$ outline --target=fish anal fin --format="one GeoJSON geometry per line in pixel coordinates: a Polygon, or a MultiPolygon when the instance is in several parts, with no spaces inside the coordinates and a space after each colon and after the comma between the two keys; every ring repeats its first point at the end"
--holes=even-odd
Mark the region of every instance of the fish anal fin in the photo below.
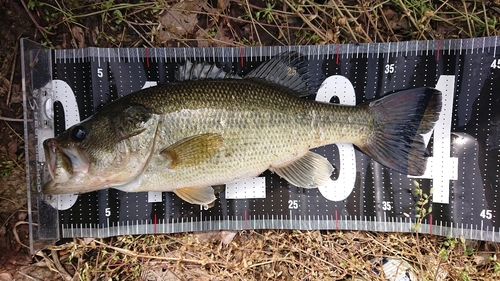
{"type": "Polygon", "coordinates": [[[334,169],[331,163],[324,157],[316,153],[309,151],[303,156],[290,162],[277,166],[273,166],[269,169],[281,177],[287,180],[289,183],[298,187],[307,188],[316,188],[326,183],[330,177],[334,169]]]}
{"type": "Polygon", "coordinates": [[[216,200],[213,188],[209,186],[204,187],[185,187],[177,189],[173,191],[176,195],[185,201],[191,204],[200,205],[207,207],[216,200]]]}
{"type": "Polygon", "coordinates": [[[173,169],[188,166],[196,165],[207,161],[212,158],[222,144],[222,139],[221,135],[208,133],[206,134],[196,135],[181,140],[162,150],[160,154],[169,159],[169,163],[168,168],[173,169]]]}

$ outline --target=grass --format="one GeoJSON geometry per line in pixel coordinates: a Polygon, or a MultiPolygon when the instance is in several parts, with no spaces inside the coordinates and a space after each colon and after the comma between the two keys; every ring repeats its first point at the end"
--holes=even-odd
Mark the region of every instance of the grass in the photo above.
{"type": "Polygon", "coordinates": [[[163,276],[177,276],[177,280],[386,280],[381,259],[394,259],[407,262],[418,280],[494,280],[500,276],[496,245],[485,243],[470,244],[464,239],[460,239],[422,235],[417,240],[413,234],[403,233],[379,233],[348,231],[284,231],[276,230],[254,231],[238,231],[235,238],[226,246],[215,238],[205,239],[203,234],[185,233],[165,235],[122,236],[106,239],[97,239],[89,241],[76,238],[71,241],[52,248],[51,255],[41,255],[42,259],[49,259],[51,264],[61,263],[60,271],[69,276],[78,276],[82,280],[135,280],[140,276],[144,277],[149,274],[157,274],[163,276]]]}
{"type": "Polygon", "coordinates": [[[36,12],[43,19],[43,23],[36,23],[45,30],[46,44],[54,46],[62,42],[55,42],[53,34],[65,33],[75,37],[75,29],[85,29],[91,40],[87,39],[87,45],[130,46],[177,46],[218,45],[229,46],[283,44],[311,44],[380,42],[453,38],[466,38],[495,35],[499,34],[498,8],[494,2],[474,1],[412,1],[404,0],[362,1],[360,5],[355,1],[326,1],[323,5],[311,0],[252,1],[226,0],[204,2],[188,1],[153,1],[125,3],[116,3],[112,0],[108,0],[97,3],[71,1],[67,2],[35,0],[29,0],[27,6],[31,11],[36,12]],[[189,15],[196,15],[197,22],[182,22],[189,15]],[[85,23],[90,19],[99,23],[89,26],[85,23]]]}
{"type": "MultiPolygon", "coordinates": [[[[280,0],[270,1],[225,0],[202,2],[184,0],[180,2],[163,0],[125,3],[111,0],[96,2],[29,0],[26,6],[46,45],[66,48],[86,46],[119,47],[288,45],[293,44],[327,44],[465,38],[500,35],[499,18],[500,6],[493,1],[419,1],[397,0],[343,1],[280,0]]],[[[415,194],[419,197],[419,216],[414,226],[415,233],[380,233],[349,231],[283,231],[279,230],[239,231],[231,242],[226,245],[216,238],[205,239],[198,233],[184,233],[169,235],[120,236],[107,239],[73,239],[39,252],[35,258],[44,263],[66,280],[149,280],[155,278],[166,280],[386,280],[381,265],[383,257],[406,261],[420,280],[495,280],[500,278],[499,244],[419,234],[420,223],[430,210],[428,204],[432,192],[426,194],[417,187],[415,194]]],[[[12,163],[7,163],[1,169],[11,167],[12,163]]]]}

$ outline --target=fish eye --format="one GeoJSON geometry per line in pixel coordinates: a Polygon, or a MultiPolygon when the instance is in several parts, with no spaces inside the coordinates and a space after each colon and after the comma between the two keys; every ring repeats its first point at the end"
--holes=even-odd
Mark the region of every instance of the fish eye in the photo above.
{"type": "Polygon", "coordinates": [[[74,127],[71,131],[71,138],[75,141],[79,142],[83,141],[86,137],[86,129],[82,126],[81,125],[74,127]]]}

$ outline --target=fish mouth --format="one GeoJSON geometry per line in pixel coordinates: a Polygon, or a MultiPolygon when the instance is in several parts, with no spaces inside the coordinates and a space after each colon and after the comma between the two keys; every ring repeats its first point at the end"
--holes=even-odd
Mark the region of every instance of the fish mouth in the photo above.
{"type": "Polygon", "coordinates": [[[46,161],[47,162],[50,174],[54,183],[65,183],[69,181],[77,175],[88,170],[88,159],[82,154],[78,148],[70,147],[65,148],[59,145],[56,139],[52,138],[44,141],[43,143],[46,161]]]}

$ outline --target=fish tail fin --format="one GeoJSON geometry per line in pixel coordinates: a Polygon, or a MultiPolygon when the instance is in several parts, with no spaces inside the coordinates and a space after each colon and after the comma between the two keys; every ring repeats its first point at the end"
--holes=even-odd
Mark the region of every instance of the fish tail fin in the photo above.
{"type": "Polygon", "coordinates": [[[359,148],[373,159],[381,164],[401,173],[416,176],[420,176],[425,172],[427,160],[426,155],[426,146],[422,135],[431,131],[439,117],[441,109],[441,92],[435,89],[424,87],[400,91],[383,97],[377,100],[367,103],[366,106],[372,111],[375,122],[375,132],[364,141],[364,146],[359,148]]]}

